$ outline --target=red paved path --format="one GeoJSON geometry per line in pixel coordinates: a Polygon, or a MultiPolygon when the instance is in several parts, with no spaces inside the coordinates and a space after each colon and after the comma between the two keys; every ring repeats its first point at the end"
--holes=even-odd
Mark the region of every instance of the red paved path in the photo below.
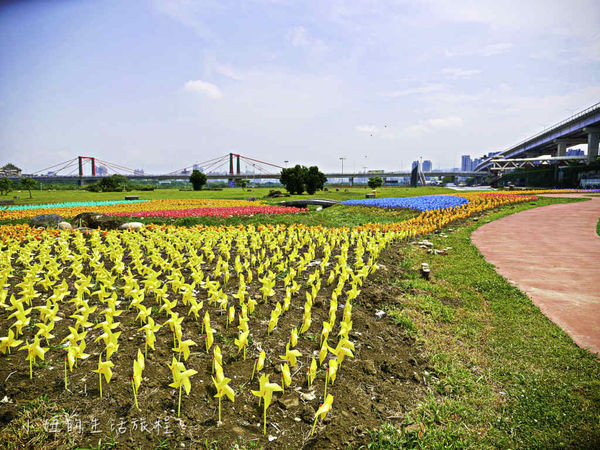
{"type": "MultiPolygon", "coordinates": [[[[595,231],[600,214],[600,197],[593,197],[590,201],[546,206],[517,213],[483,225],[472,234],[472,240],[488,262],[496,266],[496,271],[510,281],[529,296],[547,317],[567,332],[580,347],[587,348],[593,353],[600,354],[600,238],[595,231]]],[[[559,194],[552,197],[578,197],[578,194],[559,194]]]]}

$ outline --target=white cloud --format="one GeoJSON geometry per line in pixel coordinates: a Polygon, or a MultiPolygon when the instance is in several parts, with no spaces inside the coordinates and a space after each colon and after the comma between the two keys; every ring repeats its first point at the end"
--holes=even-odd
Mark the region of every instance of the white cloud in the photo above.
{"type": "Polygon", "coordinates": [[[472,78],[476,75],[481,74],[482,70],[473,69],[451,68],[444,68],[441,72],[449,78],[452,79],[468,79],[472,78]]]}
{"type": "Polygon", "coordinates": [[[287,31],[286,37],[291,43],[294,47],[307,47],[310,43],[306,29],[302,26],[296,26],[287,31]]]}
{"type": "Polygon", "coordinates": [[[243,76],[234,70],[231,66],[222,64],[216,64],[215,69],[216,72],[222,75],[237,81],[241,81],[243,78],[243,76]]]}
{"type": "Polygon", "coordinates": [[[445,85],[433,83],[429,83],[418,87],[398,90],[380,94],[385,97],[392,97],[392,98],[405,96],[419,94],[427,94],[439,91],[443,89],[445,85]]]}
{"type": "Polygon", "coordinates": [[[513,47],[513,43],[503,42],[498,43],[489,44],[484,47],[481,51],[481,56],[493,56],[505,53],[509,51],[513,47]]]}
{"type": "Polygon", "coordinates": [[[363,133],[374,133],[378,131],[377,127],[373,125],[359,125],[355,127],[356,130],[363,133]]]}
{"type": "Polygon", "coordinates": [[[218,86],[209,82],[204,81],[200,80],[191,80],[186,82],[183,88],[190,91],[197,92],[203,94],[212,99],[217,99],[222,97],[222,93],[218,86]]]}
{"type": "Polygon", "coordinates": [[[419,137],[437,132],[439,131],[460,128],[465,124],[462,118],[457,116],[448,116],[446,117],[434,118],[419,122],[419,123],[409,126],[403,129],[401,134],[410,137],[419,137]]]}
{"type": "Polygon", "coordinates": [[[506,53],[512,49],[514,45],[508,42],[497,42],[493,43],[487,44],[482,47],[477,45],[471,45],[453,49],[445,49],[445,56],[449,57],[462,56],[482,56],[487,57],[494,56],[506,53]]]}
{"type": "Polygon", "coordinates": [[[451,2],[444,0],[426,0],[429,5],[428,11],[440,18],[451,21],[480,23],[488,26],[495,30],[524,30],[535,32],[541,27],[549,33],[565,35],[588,35],[591,30],[596,30],[598,21],[597,10],[597,0],[574,0],[549,3],[545,0],[499,0],[455,0],[451,2]]]}

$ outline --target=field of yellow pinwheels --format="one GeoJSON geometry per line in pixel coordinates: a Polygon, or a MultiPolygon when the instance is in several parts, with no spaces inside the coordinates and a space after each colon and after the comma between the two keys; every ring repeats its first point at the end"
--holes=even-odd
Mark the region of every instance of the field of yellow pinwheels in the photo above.
{"type": "MultiPolygon", "coordinates": [[[[533,196],[473,193],[435,198],[415,197],[409,206],[422,212],[398,223],[372,223],[350,228],[296,225],[196,226],[187,228],[152,224],[138,231],[78,232],[34,229],[25,225],[0,226],[0,381],[0,397],[7,399],[0,406],[0,440],[22,446],[98,445],[98,441],[145,448],[168,442],[196,448],[204,445],[229,446],[239,442],[281,447],[358,445],[366,441],[368,430],[401,413],[412,399],[421,397],[426,389],[422,381],[432,370],[410,338],[392,322],[381,319],[390,295],[380,288],[382,279],[402,275],[393,254],[409,240],[431,233],[447,225],[497,207],[535,200],[533,196]],[[33,400],[31,414],[14,421],[14,404],[33,400]]],[[[126,213],[165,211],[175,204],[181,209],[200,207],[198,201],[135,202],[126,213]]],[[[377,207],[395,209],[394,199],[383,199],[377,207]]],[[[224,201],[203,202],[202,207],[220,208],[224,201]]]]}

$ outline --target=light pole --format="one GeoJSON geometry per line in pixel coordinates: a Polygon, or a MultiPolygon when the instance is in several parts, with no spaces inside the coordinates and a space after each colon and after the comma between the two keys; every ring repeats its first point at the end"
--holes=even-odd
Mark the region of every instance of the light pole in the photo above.
{"type": "Polygon", "coordinates": [[[285,166],[287,169],[287,165],[289,161],[288,160],[284,160],[285,166]]]}
{"type": "Polygon", "coordinates": [[[348,157],[341,157],[339,158],[341,161],[341,173],[343,176],[343,170],[344,160],[348,159],[346,158],[348,157]]]}

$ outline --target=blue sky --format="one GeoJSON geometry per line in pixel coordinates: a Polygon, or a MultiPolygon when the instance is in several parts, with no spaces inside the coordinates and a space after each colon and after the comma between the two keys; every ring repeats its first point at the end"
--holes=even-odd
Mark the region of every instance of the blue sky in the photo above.
{"type": "Polygon", "coordinates": [[[592,0],[550,1],[455,0],[391,1],[332,0],[322,1],[254,0],[243,1],[139,0],[115,1],[57,0],[9,2],[0,5],[0,163],[11,161],[29,173],[82,154],[160,174],[232,152],[283,165],[283,161],[319,166],[325,170],[339,170],[342,156],[348,169],[405,169],[418,157],[433,160],[434,168],[459,166],[460,154],[480,155],[505,148],[600,100],[600,3],[592,0]]]}

